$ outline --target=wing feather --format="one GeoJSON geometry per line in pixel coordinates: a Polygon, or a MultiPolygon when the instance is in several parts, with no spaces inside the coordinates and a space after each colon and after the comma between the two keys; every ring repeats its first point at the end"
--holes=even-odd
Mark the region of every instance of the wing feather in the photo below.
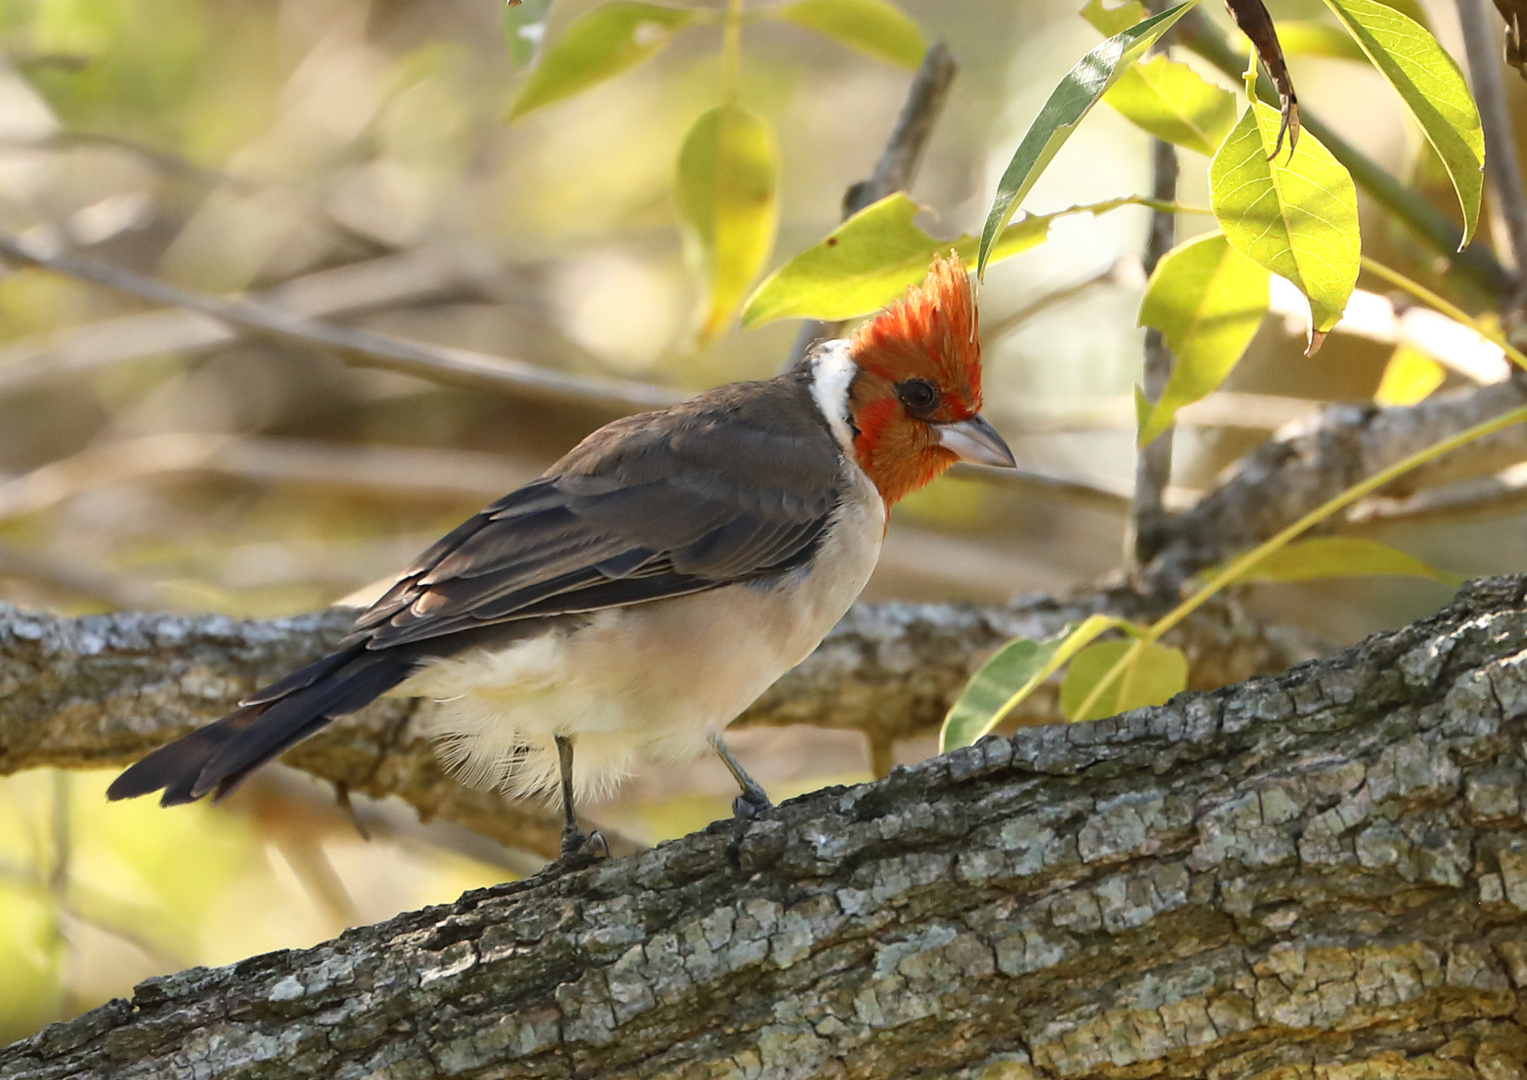
{"type": "Polygon", "coordinates": [[[802,377],[787,376],[761,383],[734,384],[662,413],[627,418],[599,430],[535,482],[489,506],[424,553],[377,603],[357,619],[353,642],[365,638],[367,650],[385,649],[509,621],[581,613],[692,593],[791,569],[805,561],[821,538],[846,481],[844,460],[802,377]]]}

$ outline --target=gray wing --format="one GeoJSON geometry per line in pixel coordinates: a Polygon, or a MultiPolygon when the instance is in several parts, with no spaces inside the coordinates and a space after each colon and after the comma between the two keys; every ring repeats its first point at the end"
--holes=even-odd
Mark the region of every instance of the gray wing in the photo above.
{"type": "Polygon", "coordinates": [[[595,433],[539,479],[488,507],[427,550],[357,622],[351,641],[365,639],[368,650],[385,649],[513,620],[586,612],[691,593],[786,570],[807,560],[825,528],[843,484],[843,458],[813,403],[799,401],[805,385],[783,378],[764,383],[735,384],[668,411],[620,420],[595,433]]]}

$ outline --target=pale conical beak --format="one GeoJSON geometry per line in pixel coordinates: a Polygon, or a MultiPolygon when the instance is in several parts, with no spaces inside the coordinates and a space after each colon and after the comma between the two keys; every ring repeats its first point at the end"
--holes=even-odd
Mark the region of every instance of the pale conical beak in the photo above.
{"type": "Polygon", "coordinates": [[[1011,468],[1016,467],[1016,461],[1011,451],[1000,436],[979,414],[963,421],[931,424],[940,445],[956,454],[963,461],[993,466],[1011,468]]]}

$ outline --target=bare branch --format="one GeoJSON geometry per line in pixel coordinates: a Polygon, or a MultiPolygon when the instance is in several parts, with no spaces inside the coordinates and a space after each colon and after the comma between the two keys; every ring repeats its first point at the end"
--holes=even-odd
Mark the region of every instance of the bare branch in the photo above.
{"type": "Polygon", "coordinates": [[[1517,296],[1506,298],[1506,309],[1513,311],[1522,305],[1522,274],[1527,262],[1527,194],[1519,163],[1515,134],[1501,74],[1500,47],[1494,27],[1496,21],[1485,0],[1456,0],[1468,63],[1470,87],[1478,107],[1485,140],[1485,168],[1490,182],[1493,210],[1500,215],[1502,227],[1496,240],[1508,269],[1516,278],[1517,296]]]}
{"type": "MultiPolygon", "coordinates": [[[[886,196],[910,187],[958,70],[957,62],[945,42],[937,42],[928,49],[912,81],[901,113],[871,177],[850,186],[843,199],[843,219],[847,218],[886,196]]],[[[800,360],[815,342],[838,336],[845,323],[808,320],[802,324],[785,366],[789,367],[800,360]]]]}
{"type": "MultiPolygon", "coordinates": [[[[1148,569],[1147,578],[1158,587],[1172,591],[1199,569],[1256,544],[1360,480],[1421,449],[1474,424],[1527,404],[1527,389],[1513,380],[1458,392],[1437,394],[1415,405],[1391,408],[1335,406],[1247,454],[1216,489],[1174,520],[1174,536],[1148,569]]],[[[1498,470],[1527,458],[1527,431],[1520,424],[1463,448],[1409,475],[1391,495],[1498,470]]]]}
{"type": "Polygon", "coordinates": [[[648,384],[610,379],[596,379],[548,369],[524,361],[457,348],[434,346],[315,320],[249,300],[199,293],[149,278],[99,260],[61,252],[42,252],[14,237],[0,236],[0,257],[47,269],[144,298],[154,303],[196,311],[242,331],[333,354],[353,366],[392,371],[437,383],[578,405],[628,411],[660,407],[682,400],[685,394],[648,384]]]}
{"type": "Polygon", "coordinates": [[[726,822],[645,853],[481,891],[320,944],[148,981],[120,1000],[0,1051],[0,1077],[11,1080],[209,1076],[698,1077],[1064,1077],[1305,1075],[1321,1069],[1377,1076],[1434,1074],[1440,1061],[1459,1076],[1511,1077],[1527,1045],[1519,1020],[1527,991],[1527,833],[1522,826],[1520,741],[1527,736],[1527,581],[1478,582],[1439,616],[1282,675],[1093,723],[1028,730],[905,768],[874,784],[819,791],[746,822],[726,822]]]}
{"type": "MultiPolygon", "coordinates": [[[[1171,518],[1166,505],[1166,491],[1171,479],[1173,432],[1170,427],[1137,451],[1134,498],[1126,553],[1132,571],[1150,562],[1167,542],[1171,518]]],[[[1161,332],[1149,327],[1144,334],[1143,381],[1142,389],[1145,400],[1153,404],[1160,400],[1167,386],[1175,359],[1161,332]]],[[[1152,138],[1152,197],[1167,203],[1176,202],[1178,183],[1178,160],[1175,147],[1164,139],[1152,138]]],[[[1147,278],[1175,244],[1175,214],[1158,208],[1151,210],[1149,230],[1142,262],[1147,278]]],[[[1167,48],[1164,37],[1152,49],[1164,54],[1167,48]]],[[[1153,1],[1149,10],[1159,12],[1164,5],[1153,1]]],[[[1271,38],[1274,51],[1281,62],[1275,34],[1271,38]]]]}

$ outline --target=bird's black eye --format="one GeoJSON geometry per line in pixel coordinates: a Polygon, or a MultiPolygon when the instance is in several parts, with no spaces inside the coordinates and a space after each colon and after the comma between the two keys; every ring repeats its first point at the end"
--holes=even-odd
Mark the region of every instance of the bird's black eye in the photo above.
{"type": "Polygon", "coordinates": [[[914,377],[896,384],[897,396],[908,412],[914,415],[925,415],[935,410],[939,403],[939,394],[934,385],[926,380],[914,377]]]}

